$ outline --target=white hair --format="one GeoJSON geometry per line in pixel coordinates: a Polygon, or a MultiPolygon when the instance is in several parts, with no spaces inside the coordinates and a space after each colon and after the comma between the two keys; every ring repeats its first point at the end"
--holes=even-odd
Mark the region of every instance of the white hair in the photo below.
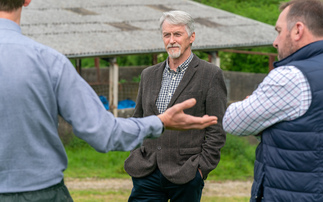
{"type": "Polygon", "coordinates": [[[187,12],[176,10],[178,11],[174,11],[164,12],[161,18],[160,19],[160,30],[162,30],[163,23],[166,21],[171,24],[176,25],[184,25],[188,35],[191,36],[194,31],[194,21],[190,14],[186,13],[187,12]]]}

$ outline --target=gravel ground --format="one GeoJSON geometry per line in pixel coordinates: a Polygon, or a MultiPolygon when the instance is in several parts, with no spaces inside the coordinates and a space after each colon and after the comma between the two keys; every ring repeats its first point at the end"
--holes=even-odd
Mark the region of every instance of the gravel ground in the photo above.
{"type": "MultiPolygon", "coordinates": [[[[99,190],[123,190],[128,191],[132,189],[132,183],[131,179],[100,179],[90,178],[82,179],[69,178],[65,179],[66,186],[71,190],[88,190],[92,189],[99,190]]],[[[203,190],[203,195],[208,196],[228,196],[226,197],[233,196],[244,196],[249,197],[252,183],[252,181],[213,181],[205,180],[205,186],[203,190]]]]}

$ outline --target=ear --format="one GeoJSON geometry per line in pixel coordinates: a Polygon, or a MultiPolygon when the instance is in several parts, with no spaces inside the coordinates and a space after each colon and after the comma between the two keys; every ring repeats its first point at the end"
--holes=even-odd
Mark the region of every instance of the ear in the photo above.
{"type": "Polygon", "coordinates": [[[190,44],[192,44],[195,40],[195,32],[193,32],[190,37],[190,44]]]}
{"type": "Polygon", "coordinates": [[[293,32],[294,38],[297,42],[298,41],[302,38],[304,34],[305,26],[302,22],[297,22],[294,27],[293,32]]]}
{"type": "Polygon", "coordinates": [[[25,0],[25,4],[24,2],[23,6],[26,7],[30,4],[31,0],[25,0]]]}

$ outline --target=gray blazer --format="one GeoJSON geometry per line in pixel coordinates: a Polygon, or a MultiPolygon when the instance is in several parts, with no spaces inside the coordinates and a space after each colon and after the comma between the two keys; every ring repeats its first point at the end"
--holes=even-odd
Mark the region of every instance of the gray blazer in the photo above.
{"type": "MultiPolygon", "coordinates": [[[[138,178],[146,176],[150,174],[158,167],[162,174],[170,181],[176,184],[182,184],[186,183],[194,178],[199,167],[205,180],[209,172],[213,170],[218,164],[220,160],[220,149],[225,145],[226,135],[222,126],[222,119],[224,115],[227,103],[226,90],[222,71],[219,67],[200,59],[195,54],[188,67],[168,106],[169,107],[190,98],[194,98],[198,101],[195,106],[184,111],[185,113],[201,117],[206,114],[210,115],[214,115],[218,117],[218,124],[206,128],[202,130],[191,130],[183,131],[165,130],[163,134],[157,139],[146,139],[140,147],[132,151],[126,160],[124,166],[125,170],[130,176],[138,178]]],[[[156,101],[161,88],[162,74],[167,62],[163,62],[145,69],[142,71],[134,117],[145,117],[151,115],[159,115],[156,105],[156,101]]]]}

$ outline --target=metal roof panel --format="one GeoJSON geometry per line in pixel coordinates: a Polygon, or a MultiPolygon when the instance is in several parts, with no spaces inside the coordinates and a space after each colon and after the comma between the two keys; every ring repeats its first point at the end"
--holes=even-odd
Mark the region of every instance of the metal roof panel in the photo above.
{"type": "Polygon", "coordinates": [[[22,33],[39,42],[49,46],[61,52],[70,58],[91,57],[106,57],[131,54],[140,54],[165,52],[159,28],[159,19],[163,12],[169,10],[183,10],[191,14],[195,20],[196,34],[196,39],[192,47],[195,50],[216,50],[230,48],[238,48],[260,46],[267,46],[271,45],[276,35],[274,27],[266,24],[192,1],[188,0],[165,0],[161,2],[158,0],[93,0],[89,1],[83,0],[56,0],[53,4],[53,0],[33,0],[30,5],[23,10],[21,23],[22,33]]]}

